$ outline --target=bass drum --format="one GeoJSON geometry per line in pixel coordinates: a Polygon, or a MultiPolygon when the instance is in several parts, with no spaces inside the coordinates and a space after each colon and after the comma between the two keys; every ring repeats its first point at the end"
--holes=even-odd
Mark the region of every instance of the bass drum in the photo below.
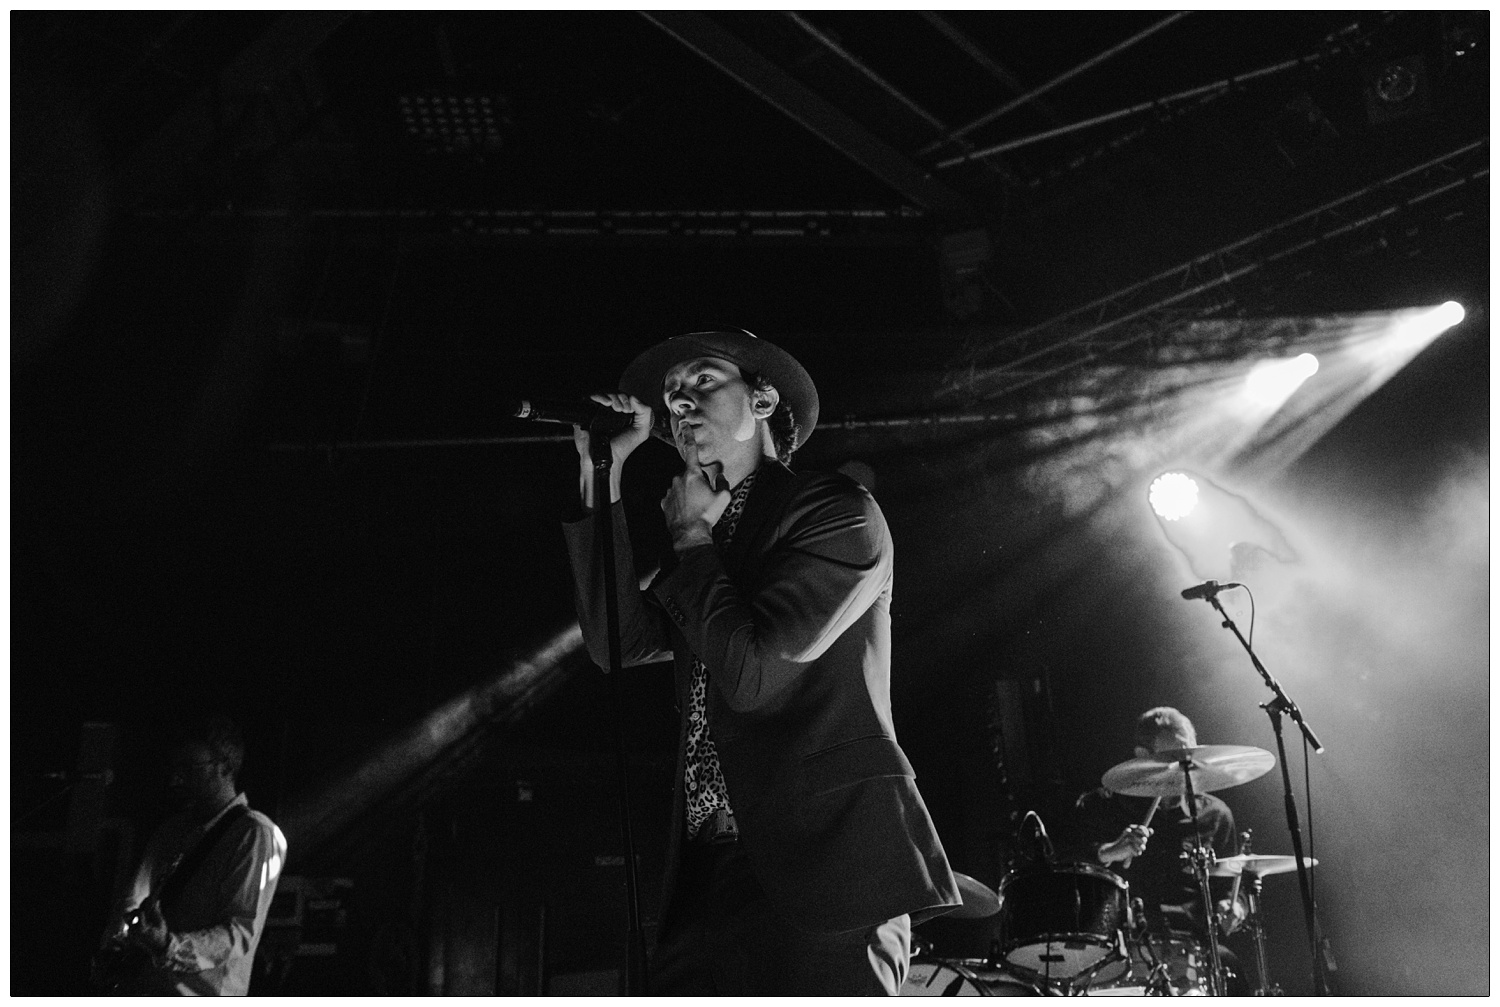
{"type": "Polygon", "coordinates": [[[1041,992],[1034,986],[1018,977],[994,968],[989,962],[977,959],[953,959],[917,958],[912,960],[908,975],[900,991],[900,996],[1041,996],[1041,992]]]}
{"type": "Polygon", "coordinates": [[[1128,971],[1117,978],[1093,984],[1084,993],[1088,996],[1208,996],[1211,960],[1205,948],[1195,939],[1183,937],[1151,937],[1148,945],[1132,947],[1128,971]]]}
{"type": "Polygon", "coordinates": [[[1116,874],[1096,865],[1079,862],[1041,865],[1007,875],[1001,882],[998,924],[1001,951],[1006,963],[1018,970],[1050,980],[1070,980],[1096,968],[1095,980],[1113,978],[1123,970],[1123,960],[1107,960],[1121,948],[1122,932],[1131,929],[1127,884],[1116,874]],[[1110,971],[1113,963],[1114,975],[1098,974],[1110,971]]]}

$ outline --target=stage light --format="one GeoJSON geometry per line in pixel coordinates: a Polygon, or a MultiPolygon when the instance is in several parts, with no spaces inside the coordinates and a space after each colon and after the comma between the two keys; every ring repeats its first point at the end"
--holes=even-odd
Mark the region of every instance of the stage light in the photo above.
{"type": "Polygon", "coordinates": [[[1254,402],[1260,405],[1273,408],[1278,407],[1288,399],[1292,393],[1317,371],[1319,366],[1317,358],[1309,353],[1304,353],[1293,359],[1285,360],[1263,361],[1253,366],[1246,379],[1245,388],[1247,396],[1254,402]]]}
{"type": "Polygon", "coordinates": [[[1153,481],[1148,492],[1148,499],[1155,513],[1166,521],[1176,521],[1188,515],[1198,504],[1199,488],[1196,482],[1185,474],[1172,472],[1163,474],[1153,481]]]}
{"type": "Polygon", "coordinates": [[[1361,354],[1375,362],[1393,364],[1399,368],[1445,331],[1461,322],[1466,313],[1462,305],[1455,301],[1448,301],[1434,307],[1400,312],[1385,339],[1372,341],[1361,354]]]}
{"type": "Polygon", "coordinates": [[[498,94],[444,94],[427,92],[418,94],[403,94],[398,97],[399,111],[406,134],[430,149],[450,153],[485,153],[499,150],[503,144],[501,126],[509,124],[509,98],[498,94]]]}
{"type": "Polygon", "coordinates": [[[1441,332],[1462,322],[1466,314],[1465,310],[1459,302],[1449,300],[1436,308],[1432,311],[1432,320],[1438,331],[1441,332]]]}

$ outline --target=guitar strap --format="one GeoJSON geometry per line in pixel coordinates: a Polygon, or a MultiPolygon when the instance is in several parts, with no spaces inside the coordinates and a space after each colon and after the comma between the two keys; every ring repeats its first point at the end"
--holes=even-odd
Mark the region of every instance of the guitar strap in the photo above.
{"type": "Polygon", "coordinates": [[[218,821],[202,836],[192,849],[178,861],[154,893],[158,906],[164,906],[177,898],[214,846],[233,824],[249,813],[248,805],[240,804],[232,807],[222,814],[218,821]]]}

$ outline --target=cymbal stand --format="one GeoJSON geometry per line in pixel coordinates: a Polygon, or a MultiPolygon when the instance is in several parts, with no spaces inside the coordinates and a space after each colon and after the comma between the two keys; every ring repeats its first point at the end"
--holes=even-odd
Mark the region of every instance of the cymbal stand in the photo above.
{"type": "MultiPolygon", "coordinates": [[[[1209,996],[1225,996],[1225,983],[1218,943],[1219,937],[1214,903],[1209,876],[1209,868],[1215,859],[1214,850],[1205,844],[1200,832],[1197,843],[1187,856],[1192,866],[1200,889],[1208,937],[1208,951],[1210,966],[1210,981],[1209,996]]],[[[1187,805],[1196,829],[1197,825],[1197,806],[1191,778],[1192,757],[1184,757],[1180,764],[1183,768],[1187,805]]]]}
{"type": "Polygon", "coordinates": [[[1254,945],[1258,983],[1254,996],[1284,996],[1282,989],[1270,979],[1264,939],[1264,925],[1260,914],[1262,879],[1259,874],[1252,874],[1246,886],[1246,897],[1248,904],[1247,920],[1254,945]]]}

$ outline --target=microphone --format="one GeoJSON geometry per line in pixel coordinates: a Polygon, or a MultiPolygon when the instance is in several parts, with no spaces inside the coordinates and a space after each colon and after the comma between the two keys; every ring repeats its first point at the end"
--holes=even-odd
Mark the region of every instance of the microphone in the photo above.
{"type": "Polygon", "coordinates": [[[1241,583],[1231,582],[1221,584],[1212,580],[1203,583],[1186,589],[1181,592],[1182,597],[1187,600],[1202,599],[1206,600],[1214,598],[1220,592],[1234,588],[1243,587],[1241,583]]]}
{"type": "Polygon", "coordinates": [[[502,414],[511,418],[540,422],[576,424],[588,430],[598,420],[602,420],[607,431],[611,436],[628,428],[634,423],[634,414],[622,413],[590,400],[577,400],[522,398],[502,399],[502,414]]]}

